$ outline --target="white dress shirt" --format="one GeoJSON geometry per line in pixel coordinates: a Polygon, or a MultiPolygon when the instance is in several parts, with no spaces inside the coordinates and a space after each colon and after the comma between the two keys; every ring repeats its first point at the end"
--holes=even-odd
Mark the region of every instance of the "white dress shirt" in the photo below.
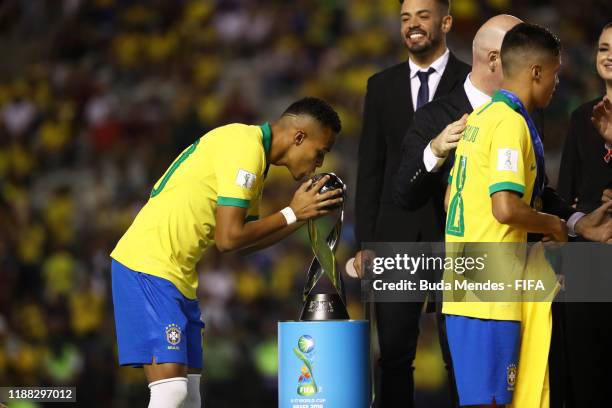
{"type": "Polygon", "coordinates": [[[421,85],[420,80],[417,75],[418,71],[427,72],[431,67],[435,70],[428,76],[429,97],[428,101],[432,100],[445,69],[449,59],[449,51],[447,48],[443,55],[434,61],[429,67],[421,68],[410,59],[409,60],[410,74],[411,86],[412,106],[416,109],[419,89],[421,85]]]}

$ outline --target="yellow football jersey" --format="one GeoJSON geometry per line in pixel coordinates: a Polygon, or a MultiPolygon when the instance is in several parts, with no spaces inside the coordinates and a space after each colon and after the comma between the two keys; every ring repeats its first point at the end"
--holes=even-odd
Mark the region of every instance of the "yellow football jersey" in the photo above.
{"type": "Polygon", "coordinates": [[[175,160],[153,188],[149,199],[111,253],[112,258],[133,270],[167,279],[173,283],[186,298],[195,299],[198,278],[195,267],[205,251],[214,244],[217,205],[247,207],[247,221],[257,219],[265,174],[267,168],[266,155],[269,150],[271,141],[271,130],[269,124],[254,126],[239,124],[231,124],[210,131],[184,150],[175,160]]]}
{"type": "MultiPolygon", "coordinates": [[[[491,195],[499,191],[509,190],[518,193],[526,204],[530,205],[537,173],[536,159],[528,126],[524,118],[505,103],[500,101],[493,101],[471,114],[457,147],[455,161],[449,180],[451,186],[446,226],[447,251],[455,256],[467,250],[469,243],[526,243],[528,232],[498,222],[493,214],[491,195]]],[[[486,319],[509,320],[521,320],[521,303],[507,302],[471,301],[470,293],[460,293],[460,300],[457,293],[444,293],[443,313],[486,319]]],[[[488,252],[487,272],[504,281],[521,278],[525,260],[524,245],[475,246],[488,252]]],[[[464,279],[464,276],[452,276],[446,271],[444,280],[464,279]]],[[[481,274],[476,280],[487,279],[481,274]]]]}

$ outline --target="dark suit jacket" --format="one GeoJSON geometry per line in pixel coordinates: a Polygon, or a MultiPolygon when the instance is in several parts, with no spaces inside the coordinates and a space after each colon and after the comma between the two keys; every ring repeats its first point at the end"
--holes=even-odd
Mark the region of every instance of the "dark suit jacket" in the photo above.
{"type": "MultiPolygon", "coordinates": [[[[399,165],[402,140],[411,124],[414,111],[412,104],[409,63],[406,61],[374,75],[368,81],[363,118],[363,126],[359,149],[359,155],[356,200],[356,236],[358,243],[373,241],[431,241],[431,221],[434,217],[434,210],[432,205],[422,207],[415,211],[407,211],[394,204],[392,196],[395,176],[399,165]]],[[[470,69],[468,65],[460,61],[452,53],[433,98],[447,94],[456,88],[461,87],[470,69]]]]}
{"type": "Polygon", "coordinates": [[[443,240],[446,214],[444,208],[444,197],[449,173],[454,161],[454,150],[450,153],[448,158],[437,172],[427,172],[423,160],[423,152],[429,142],[434,138],[449,124],[459,119],[463,114],[472,112],[472,108],[462,85],[449,94],[424,106],[416,112],[413,122],[402,143],[402,157],[395,181],[394,199],[397,204],[407,209],[414,211],[431,203],[434,209],[434,215],[431,227],[437,233],[435,241],[443,240]]]}
{"type": "MultiPolygon", "coordinates": [[[[395,182],[394,199],[397,204],[407,209],[414,211],[433,203],[435,222],[430,225],[436,229],[438,241],[443,239],[446,214],[444,210],[444,194],[446,190],[448,176],[454,161],[454,151],[450,153],[443,165],[437,172],[431,173],[427,171],[423,162],[423,152],[429,142],[439,134],[449,124],[457,120],[465,113],[471,113],[473,109],[466,94],[463,85],[447,95],[431,102],[424,106],[415,113],[413,123],[402,144],[402,156],[395,182]]],[[[543,211],[553,214],[567,220],[575,211],[569,204],[560,198],[552,188],[546,187],[542,195],[543,205],[543,211]]],[[[542,135],[542,113],[537,111],[533,118],[537,128],[542,135]]]]}
{"type": "Polygon", "coordinates": [[[572,114],[569,130],[565,143],[560,169],[558,188],[560,195],[569,202],[579,199],[577,207],[580,211],[589,212],[595,209],[601,205],[602,191],[607,188],[612,188],[612,163],[608,164],[603,159],[606,152],[604,141],[590,121],[593,106],[602,99],[598,98],[579,107],[572,114]]]}

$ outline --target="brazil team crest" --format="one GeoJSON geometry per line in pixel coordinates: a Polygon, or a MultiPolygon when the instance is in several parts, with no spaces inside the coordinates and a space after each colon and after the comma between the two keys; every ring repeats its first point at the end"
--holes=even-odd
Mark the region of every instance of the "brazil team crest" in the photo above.
{"type": "Polygon", "coordinates": [[[508,390],[510,391],[514,390],[515,384],[516,384],[517,374],[517,366],[514,364],[510,364],[507,368],[507,378],[508,390]]]}
{"type": "Polygon", "coordinates": [[[168,349],[173,349],[177,350],[179,349],[178,345],[181,340],[181,330],[179,326],[175,324],[171,324],[165,327],[166,338],[169,344],[168,349]]]}

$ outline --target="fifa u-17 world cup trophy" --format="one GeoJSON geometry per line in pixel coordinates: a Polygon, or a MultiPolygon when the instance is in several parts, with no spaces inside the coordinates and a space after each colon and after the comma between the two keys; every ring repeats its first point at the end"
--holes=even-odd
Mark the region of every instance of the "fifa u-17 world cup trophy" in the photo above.
{"type": "MultiPolygon", "coordinates": [[[[369,322],[362,320],[349,320],[342,279],[336,265],[335,252],[339,244],[344,216],[344,200],[327,215],[308,222],[308,233],[314,257],[307,272],[306,281],[302,296],[303,305],[299,321],[279,321],[278,331],[279,335],[279,408],[342,408],[346,407],[365,408],[370,406],[369,322]]],[[[346,185],[334,173],[323,173],[313,177],[313,183],[325,176],[331,177],[318,192],[323,193],[341,188],[346,196],[346,185]]]]}

